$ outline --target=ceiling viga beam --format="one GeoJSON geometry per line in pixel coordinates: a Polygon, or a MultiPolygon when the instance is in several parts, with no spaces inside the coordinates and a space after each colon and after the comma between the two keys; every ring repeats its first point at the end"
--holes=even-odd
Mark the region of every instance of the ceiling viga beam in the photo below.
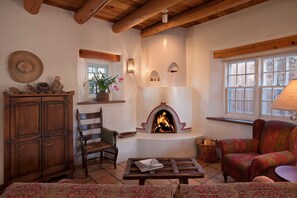
{"type": "Polygon", "coordinates": [[[114,33],[119,33],[129,29],[138,24],[157,14],[182,1],[183,0],[150,0],[144,5],[124,18],[117,22],[113,24],[112,29],[114,33]]]}
{"type": "Polygon", "coordinates": [[[24,5],[24,9],[31,14],[34,15],[38,14],[38,13],[43,2],[43,0],[24,0],[23,5],[24,5]]]}
{"type": "Polygon", "coordinates": [[[151,36],[160,32],[179,26],[198,20],[199,20],[212,15],[229,9],[233,7],[239,6],[246,3],[250,2],[255,0],[225,0],[206,7],[203,6],[205,5],[198,6],[188,11],[183,12],[183,13],[170,18],[167,23],[159,23],[151,26],[141,31],[141,37],[146,37],[151,36]]]}
{"type": "Polygon", "coordinates": [[[98,12],[111,0],[87,0],[77,12],[75,13],[74,17],[75,21],[79,24],[83,24],[98,12]]]}

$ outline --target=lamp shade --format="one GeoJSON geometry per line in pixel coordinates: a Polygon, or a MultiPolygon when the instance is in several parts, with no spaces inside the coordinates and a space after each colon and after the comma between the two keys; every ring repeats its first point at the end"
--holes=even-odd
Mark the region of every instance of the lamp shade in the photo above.
{"type": "Polygon", "coordinates": [[[297,110],[297,79],[294,79],[290,81],[290,82],[287,86],[274,101],[272,104],[272,109],[289,110],[293,111],[296,110],[297,110]]]}

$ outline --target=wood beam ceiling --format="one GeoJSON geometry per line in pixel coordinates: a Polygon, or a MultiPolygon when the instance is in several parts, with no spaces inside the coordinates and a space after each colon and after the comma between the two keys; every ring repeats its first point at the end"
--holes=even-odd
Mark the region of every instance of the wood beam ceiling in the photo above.
{"type": "Polygon", "coordinates": [[[126,17],[117,22],[113,24],[112,28],[113,32],[118,33],[129,29],[138,24],[163,11],[183,0],[152,0],[150,1],[149,1],[144,5],[126,17]]]}
{"type": "Polygon", "coordinates": [[[77,23],[82,24],[86,22],[88,20],[103,8],[110,0],[87,0],[79,10],[75,13],[74,18],[77,23]]]}
{"type": "Polygon", "coordinates": [[[43,2],[43,0],[24,0],[23,5],[25,10],[31,14],[35,15],[38,14],[38,13],[43,2]]]}
{"type": "Polygon", "coordinates": [[[141,37],[147,37],[166,30],[189,23],[194,21],[199,20],[217,13],[220,12],[227,10],[236,6],[239,6],[243,4],[248,3],[255,0],[225,0],[213,5],[202,9],[201,6],[196,7],[192,9],[181,14],[175,16],[169,19],[170,20],[166,23],[161,23],[161,22],[155,25],[149,27],[141,31],[141,37]]]}

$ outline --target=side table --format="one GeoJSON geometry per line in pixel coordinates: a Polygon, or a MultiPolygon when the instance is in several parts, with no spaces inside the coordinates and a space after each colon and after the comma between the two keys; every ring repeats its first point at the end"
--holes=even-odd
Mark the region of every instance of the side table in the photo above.
{"type": "Polygon", "coordinates": [[[296,166],[282,165],[284,166],[280,166],[276,167],[275,171],[278,176],[287,181],[292,182],[297,182],[297,168],[296,166]]]}

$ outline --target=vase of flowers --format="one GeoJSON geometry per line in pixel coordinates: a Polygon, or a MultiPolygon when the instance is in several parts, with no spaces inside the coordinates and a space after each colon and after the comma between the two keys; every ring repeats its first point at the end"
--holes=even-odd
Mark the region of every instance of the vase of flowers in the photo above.
{"type": "Polygon", "coordinates": [[[96,94],[96,100],[100,102],[105,102],[109,101],[109,98],[110,90],[118,91],[119,90],[119,86],[118,88],[117,83],[121,83],[124,79],[123,77],[118,78],[118,75],[114,76],[115,77],[109,76],[106,75],[106,74],[99,71],[95,73],[94,72],[92,78],[86,82],[85,81],[84,87],[87,82],[92,82],[91,89],[94,89],[96,94]]]}

